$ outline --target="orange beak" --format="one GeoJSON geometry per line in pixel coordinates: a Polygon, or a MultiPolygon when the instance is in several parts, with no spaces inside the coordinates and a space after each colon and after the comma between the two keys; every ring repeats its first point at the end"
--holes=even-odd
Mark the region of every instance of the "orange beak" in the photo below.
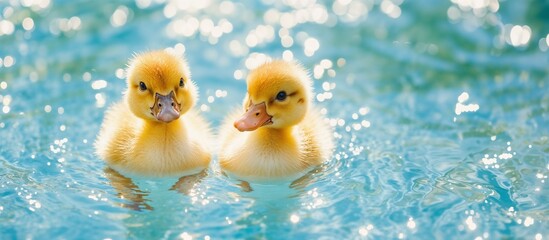
{"type": "Polygon", "coordinates": [[[264,125],[272,124],[272,116],[269,115],[266,110],[266,106],[264,102],[251,106],[242,116],[242,117],[234,122],[234,127],[240,131],[253,131],[264,125]]]}

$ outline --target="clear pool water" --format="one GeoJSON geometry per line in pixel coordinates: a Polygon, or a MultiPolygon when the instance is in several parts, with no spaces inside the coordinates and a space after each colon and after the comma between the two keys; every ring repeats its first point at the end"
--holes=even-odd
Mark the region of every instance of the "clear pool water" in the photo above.
{"type": "Polygon", "coordinates": [[[227,0],[187,1],[144,0],[122,1],[4,0],[0,4],[0,239],[136,239],[364,239],[545,239],[549,238],[549,27],[549,4],[538,0],[512,1],[420,0],[254,1],[232,2],[227,0]],[[244,79],[249,69],[267,57],[300,60],[310,71],[315,83],[317,105],[323,108],[335,129],[337,148],[332,159],[305,181],[293,186],[255,186],[252,192],[243,191],[238,182],[221,175],[215,157],[206,177],[188,180],[172,188],[175,179],[134,179],[133,184],[106,169],[103,161],[94,155],[93,144],[106,108],[119,99],[124,88],[124,66],[133,53],[160,48],[173,48],[186,54],[195,80],[200,88],[199,107],[215,128],[228,110],[238,105],[245,92],[244,79]]]}

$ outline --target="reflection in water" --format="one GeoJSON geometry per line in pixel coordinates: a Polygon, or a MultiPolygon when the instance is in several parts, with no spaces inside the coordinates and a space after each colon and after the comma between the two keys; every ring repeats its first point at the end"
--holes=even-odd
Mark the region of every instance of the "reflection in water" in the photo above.
{"type": "MultiPolygon", "coordinates": [[[[310,183],[314,182],[315,177],[318,177],[319,174],[324,172],[328,167],[329,164],[322,164],[324,165],[317,166],[298,178],[294,180],[283,180],[275,182],[265,182],[259,183],[242,180],[237,180],[236,186],[239,186],[242,192],[250,193],[254,191],[253,185],[257,185],[261,187],[261,188],[266,187],[271,187],[274,189],[285,189],[289,188],[290,189],[297,190],[298,194],[303,192],[307,187],[310,183]]],[[[230,177],[226,173],[222,172],[224,177],[230,177]]],[[[279,192],[278,190],[274,192],[279,192]]],[[[292,197],[298,197],[297,196],[292,197]]]]}
{"type": "Polygon", "coordinates": [[[320,173],[321,173],[327,170],[329,164],[325,164],[318,166],[299,178],[291,182],[290,186],[288,187],[295,189],[299,191],[302,191],[307,188],[308,185],[314,182],[316,176],[317,178],[320,173]]]}
{"type": "Polygon", "coordinates": [[[236,224],[240,228],[257,228],[256,233],[248,236],[252,238],[261,238],[267,236],[274,236],[279,232],[283,231],[291,224],[295,224],[299,222],[301,211],[301,202],[305,192],[302,190],[297,190],[293,188],[289,188],[288,185],[280,184],[273,185],[252,183],[241,181],[237,184],[242,192],[238,193],[231,193],[238,201],[247,202],[246,211],[228,222],[236,224]]]}
{"type": "Polygon", "coordinates": [[[207,178],[207,170],[204,170],[200,172],[199,173],[187,176],[180,177],[176,183],[170,188],[170,190],[174,190],[181,193],[185,195],[190,195],[192,191],[198,183],[199,184],[206,176],[207,178]]]}
{"type": "Polygon", "coordinates": [[[246,210],[237,217],[233,219],[226,219],[231,224],[235,224],[242,228],[254,228],[254,233],[248,236],[252,238],[262,238],[266,236],[277,236],[280,232],[284,232],[290,229],[299,228],[305,222],[313,221],[319,216],[312,216],[309,211],[317,209],[321,210],[329,201],[320,189],[316,188],[309,189],[311,184],[314,184],[318,178],[329,176],[335,166],[329,162],[313,169],[299,179],[273,183],[262,183],[242,181],[237,181],[233,184],[239,188],[240,192],[228,192],[238,202],[247,202],[246,210]]]}
{"type": "MultiPolygon", "coordinates": [[[[151,193],[151,191],[166,191],[163,189],[153,189],[146,191],[141,190],[139,186],[135,184],[131,178],[124,176],[115,170],[107,166],[104,171],[112,186],[117,192],[118,197],[129,202],[130,203],[122,203],[121,206],[127,208],[140,211],[141,210],[153,210],[152,204],[152,200],[148,197],[151,193]]],[[[207,171],[204,170],[199,173],[187,176],[180,177],[177,182],[172,185],[169,190],[175,191],[185,195],[190,195],[197,184],[199,184],[207,175],[207,171]]]]}
{"type": "Polygon", "coordinates": [[[105,175],[109,180],[111,185],[117,192],[118,197],[124,200],[128,200],[128,203],[122,203],[121,206],[127,208],[134,210],[154,210],[149,204],[150,200],[146,198],[149,194],[148,192],[144,192],[140,190],[138,186],[134,184],[130,178],[124,176],[115,170],[107,166],[104,171],[105,175]]]}

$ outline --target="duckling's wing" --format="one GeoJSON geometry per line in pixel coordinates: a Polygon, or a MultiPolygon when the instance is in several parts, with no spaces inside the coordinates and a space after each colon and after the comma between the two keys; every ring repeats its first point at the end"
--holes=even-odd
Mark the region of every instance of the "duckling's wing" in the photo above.
{"type": "Polygon", "coordinates": [[[136,128],[138,126],[137,119],[130,111],[124,102],[119,102],[109,108],[106,112],[105,117],[103,122],[95,144],[97,155],[110,163],[116,163],[124,160],[131,149],[131,143],[135,142],[136,128]]]}
{"type": "Polygon", "coordinates": [[[333,148],[333,130],[329,125],[324,115],[322,115],[317,107],[311,107],[304,119],[299,125],[301,139],[300,148],[303,154],[303,161],[307,162],[310,165],[317,165],[327,160],[331,155],[333,148]]]}

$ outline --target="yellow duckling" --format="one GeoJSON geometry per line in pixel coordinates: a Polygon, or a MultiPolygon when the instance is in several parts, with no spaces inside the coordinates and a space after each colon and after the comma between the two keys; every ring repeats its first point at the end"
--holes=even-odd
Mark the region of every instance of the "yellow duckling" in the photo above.
{"type": "Polygon", "coordinates": [[[331,128],[327,125],[319,111],[312,106],[312,82],[307,73],[299,64],[277,60],[262,65],[250,72],[247,81],[247,93],[243,104],[245,112],[239,119],[233,122],[238,117],[239,113],[231,115],[225,122],[221,129],[220,134],[221,143],[219,157],[221,169],[243,180],[261,180],[286,179],[298,177],[315,166],[319,165],[329,158],[333,148],[331,128]]]}
{"type": "Polygon", "coordinates": [[[208,167],[211,157],[209,152],[211,136],[208,123],[193,109],[197,96],[197,90],[190,78],[190,74],[186,61],[166,51],[155,51],[137,55],[130,61],[127,71],[127,90],[124,94],[124,100],[114,105],[107,110],[101,129],[95,144],[97,154],[107,162],[111,167],[124,173],[136,174],[148,176],[186,175],[198,172],[208,167]]]}

